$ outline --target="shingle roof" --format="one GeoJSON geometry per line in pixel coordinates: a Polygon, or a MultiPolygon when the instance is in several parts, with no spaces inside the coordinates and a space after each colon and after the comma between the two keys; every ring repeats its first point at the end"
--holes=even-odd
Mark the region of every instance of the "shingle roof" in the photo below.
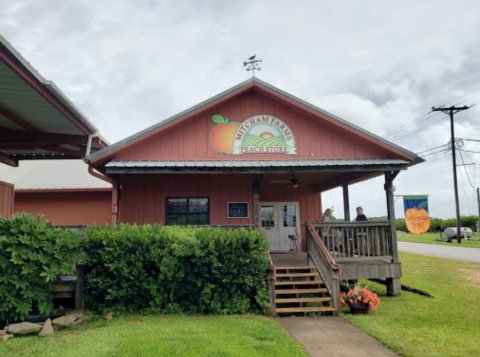
{"type": "Polygon", "coordinates": [[[88,189],[111,188],[112,185],[89,174],[87,164],[80,160],[49,160],[27,161],[20,161],[19,167],[14,168],[6,165],[0,164],[0,177],[2,180],[15,185],[15,190],[45,190],[56,189],[60,190],[65,189],[88,189]]]}
{"type": "Polygon", "coordinates": [[[347,121],[309,103],[267,83],[255,77],[253,77],[221,93],[171,117],[109,146],[86,157],[86,159],[92,161],[134,142],[141,138],[166,126],[186,116],[201,110],[204,107],[229,96],[238,91],[252,84],[255,84],[275,93],[280,96],[297,103],[329,119],[368,137],[369,138],[409,157],[416,158],[419,156],[414,153],[409,151],[399,146],[347,121]]]}

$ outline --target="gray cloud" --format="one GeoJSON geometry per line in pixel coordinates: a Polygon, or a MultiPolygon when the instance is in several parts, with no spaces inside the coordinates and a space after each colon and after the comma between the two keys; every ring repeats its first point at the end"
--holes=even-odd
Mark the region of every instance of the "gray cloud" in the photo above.
{"type": "MultiPolygon", "coordinates": [[[[475,0],[447,1],[404,1],[400,2],[356,1],[241,1],[79,1],[75,2],[20,0],[9,2],[2,0],[0,31],[43,76],[54,81],[84,112],[110,141],[114,142],[183,110],[248,78],[241,65],[242,59],[256,52],[263,60],[260,78],[380,135],[384,135],[427,112],[434,105],[450,104],[480,92],[480,2],[475,0]]],[[[430,194],[432,216],[453,217],[453,192],[451,186],[451,165],[446,154],[401,174],[396,181],[397,194],[430,194]]],[[[448,119],[441,113],[389,138],[411,150],[422,151],[449,141],[448,119]],[[414,131],[437,119],[441,120],[426,130],[414,131]]],[[[371,216],[385,214],[385,205],[381,179],[356,185],[351,188],[352,206],[363,205],[371,216]]],[[[459,137],[480,138],[478,122],[480,105],[458,115],[456,129],[459,137]]],[[[341,217],[341,193],[324,193],[324,206],[328,206],[332,195],[337,214],[341,217]]],[[[471,186],[466,186],[467,199],[462,198],[462,213],[473,213],[471,186]]],[[[480,146],[469,142],[468,149],[480,151],[480,146]]],[[[401,204],[397,200],[397,214],[402,214],[401,204]]],[[[479,154],[470,154],[471,159],[478,162],[479,154]]],[[[480,102],[479,96],[464,103],[480,102]]]]}

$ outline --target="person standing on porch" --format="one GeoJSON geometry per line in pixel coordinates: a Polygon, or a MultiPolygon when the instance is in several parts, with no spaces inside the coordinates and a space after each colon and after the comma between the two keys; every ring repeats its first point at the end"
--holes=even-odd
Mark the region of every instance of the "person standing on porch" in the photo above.
{"type": "Polygon", "coordinates": [[[355,221],[369,221],[363,212],[363,208],[360,206],[356,208],[357,216],[355,219],[355,221]]]}
{"type": "MultiPolygon", "coordinates": [[[[355,219],[355,221],[359,222],[364,221],[369,221],[363,212],[363,208],[360,206],[359,205],[356,209],[357,215],[355,219]]],[[[357,229],[355,227],[351,232],[352,236],[353,234],[353,238],[354,244],[355,254],[357,253],[358,245],[357,229]]]]}
{"type": "MultiPolygon", "coordinates": [[[[330,227],[327,227],[323,228],[323,236],[325,239],[328,235],[328,231],[331,230],[331,234],[334,239],[334,245],[337,250],[338,250],[341,245],[341,238],[342,236],[340,231],[336,229],[330,227]]],[[[331,209],[329,208],[325,210],[325,211],[322,218],[322,222],[331,222],[333,217],[332,213],[333,213],[331,209]]]]}

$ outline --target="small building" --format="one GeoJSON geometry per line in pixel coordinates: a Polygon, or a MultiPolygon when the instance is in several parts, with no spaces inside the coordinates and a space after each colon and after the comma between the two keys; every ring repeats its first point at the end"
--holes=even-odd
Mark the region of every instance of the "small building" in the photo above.
{"type": "Polygon", "coordinates": [[[26,212],[35,216],[39,214],[43,215],[54,225],[63,226],[104,225],[111,222],[112,185],[89,174],[87,164],[80,160],[40,160],[36,161],[23,161],[15,168],[0,164],[0,177],[11,183],[10,187],[14,188],[14,199],[12,213],[26,212]]]}
{"type": "MultiPolygon", "coordinates": [[[[415,154],[271,85],[256,78],[252,78],[170,118],[86,157],[89,164],[115,181],[118,209],[118,221],[138,224],[195,225],[231,226],[254,225],[265,231],[270,241],[271,252],[289,252],[292,237],[300,237],[301,248],[313,260],[313,247],[320,249],[317,243],[308,243],[318,235],[323,239],[322,257],[329,255],[335,265],[342,262],[343,279],[374,278],[388,278],[391,289],[395,294],[399,292],[400,265],[398,261],[393,206],[392,181],[398,173],[423,160],[415,154]],[[321,192],[343,186],[346,221],[350,220],[348,185],[384,174],[390,221],[365,224],[361,229],[330,222],[321,224],[323,210],[321,192]],[[353,233],[372,238],[362,253],[339,251],[336,246],[337,235],[347,239],[353,233]]],[[[317,269],[327,270],[316,262],[317,269]]],[[[337,275],[330,273],[330,280],[337,275]]]]}

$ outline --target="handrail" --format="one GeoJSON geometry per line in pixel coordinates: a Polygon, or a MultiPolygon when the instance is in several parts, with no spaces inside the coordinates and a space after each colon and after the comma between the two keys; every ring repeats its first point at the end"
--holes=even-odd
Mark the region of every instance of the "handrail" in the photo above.
{"type": "Polygon", "coordinates": [[[362,226],[362,225],[366,226],[370,225],[381,226],[388,226],[391,224],[390,221],[380,220],[376,220],[378,221],[338,221],[316,222],[307,222],[307,225],[311,225],[319,227],[335,225],[339,225],[346,226],[350,225],[355,226],[362,226]]]}
{"type": "MultiPolygon", "coordinates": [[[[267,256],[268,256],[270,265],[274,266],[273,267],[273,275],[272,280],[276,282],[276,265],[274,264],[270,255],[270,253],[268,253],[267,256]]],[[[255,225],[257,230],[260,231],[261,231],[261,228],[259,223],[256,223],[255,225]]]]}
{"type": "Polygon", "coordinates": [[[339,278],[334,277],[332,278],[333,280],[342,281],[342,273],[341,266],[336,263],[320,238],[316,231],[309,222],[307,225],[313,234],[314,234],[321,246],[324,251],[329,259],[331,264],[336,267],[338,268],[339,274],[339,278]]]}

